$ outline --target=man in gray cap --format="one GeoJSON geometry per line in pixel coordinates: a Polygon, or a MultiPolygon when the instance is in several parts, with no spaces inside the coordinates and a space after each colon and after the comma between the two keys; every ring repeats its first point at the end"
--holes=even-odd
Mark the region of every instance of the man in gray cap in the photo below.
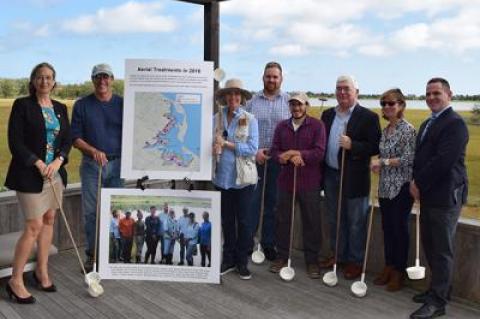
{"type": "Polygon", "coordinates": [[[100,169],[102,169],[102,175],[101,187],[123,187],[123,181],[120,177],[120,165],[123,109],[123,98],[112,93],[112,88],[114,77],[111,67],[107,64],[98,64],[93,67],[91,77],[94,87],[93,93],[76,101],[74,105],[71,125],[73,145],[83,153],[80,169],[82,188],[82,208],[84,216],[85,230],[87,242],[86,249],[87,260],[85,266],[87,273],[93,269],[93,259],[96,229],[97,186],[100,169]]]}

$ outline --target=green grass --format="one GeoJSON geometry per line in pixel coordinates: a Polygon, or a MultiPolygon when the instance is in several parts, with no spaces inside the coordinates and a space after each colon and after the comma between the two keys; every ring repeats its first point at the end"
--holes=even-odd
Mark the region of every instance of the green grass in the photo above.
{"type": "MultiPolygon", "coordinates": [[[[470,125],[469,123],[468,127],[470,135],[470,140],[467,149],[467,157],[466,162],[469,179],[469,196],[467,206],[462,213],[462,216],[480,219],[480,126],[470,125]]],[[[0,137],[0,168],[0,181],[2,186],[10,159],[10,154],[7,143],[7,125],[13,99],[0,99],[0,137]]],[[[75,183],[80,181],[78,168],[80,163],[81,155],[77,149],[72,148],[69,159],[70,161],[67,167],[69,178],[69,183],[75,183]]],[[[407,120],[411,123],[418,129],[423,120],[429,116],[429,111],[425,110],[413,110],[407,109],[405,115],[407,120]]],[[[311,115],[319,118],[321,111],[320,107],[312,107],[310,110],[311,115]]],[[[73,100],[64,101],[67,105],[71,115],[73,100]]],[[[460,113],[468,122],[471,112],[460,112],[460,113]]],[[[386,121],[382,120],[382,126],[386,125],[386,121]]],[[[376,113],[380,113],[380,109],[375,109],[376,113]]],[[[376,185],[376,179],[373,184],[376,185]]]]}

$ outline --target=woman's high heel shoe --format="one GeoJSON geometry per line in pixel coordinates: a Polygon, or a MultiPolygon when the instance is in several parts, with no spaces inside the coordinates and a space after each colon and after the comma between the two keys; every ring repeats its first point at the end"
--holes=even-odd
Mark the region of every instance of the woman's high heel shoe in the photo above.
{"type": "Polygon", "coordinates": [[[35,271],[33,271],[33,278],[37,285],[42,291],[47,292],[56,292],[57,290],[56,286],[52,283],[51,285],[47,287],[43,287],[41,283],[41,282],[36,275],[35,271]]]}
{"type": "Polygon", "coordinates": [[[17,303],[22,304],[31,304],[35,303],[36,300],[32,295],[28,297],[24,298],[19,297],[12,289],[9,283],[7,283],[6,290],[7,294],[12,301],[12,299],[16,300],[17,303]]]}

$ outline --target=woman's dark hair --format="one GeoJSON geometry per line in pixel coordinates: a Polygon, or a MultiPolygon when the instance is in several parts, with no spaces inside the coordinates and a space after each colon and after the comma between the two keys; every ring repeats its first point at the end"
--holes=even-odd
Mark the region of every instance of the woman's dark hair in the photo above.
{"type": "MultiPolygon", "coordinates": [[[[29,92],[30,96],[34,96],[36,94],[36,90],[33,84],[35,80],[38,70],[44,67],[45,67],[51,70],[53,74],[53,78],[54,82],[56,78],[56,72],[53,66],[50,64],[46,62],[42,62],[34,67],[31,72],[29,84],[29,92]]],[[[57,83],[55,83],[53,88],[55,88],[56,84],[57,83]]]]}

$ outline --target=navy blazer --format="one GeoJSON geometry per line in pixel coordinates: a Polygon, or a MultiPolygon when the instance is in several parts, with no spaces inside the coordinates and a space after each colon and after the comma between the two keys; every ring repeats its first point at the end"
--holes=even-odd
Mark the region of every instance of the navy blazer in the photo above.
{"type": "MultiPolygon", "coordinates": [[[[46,136],[45,121],[39,104],[35,96],[29,96],[16,99],[13,104],[9,120],[8,129],[8,142],[12,157],[8,170],[5,185],[9,189],[32,193],[38,193],[42,191],[43,185],[43,177],[33,164],[39,159],[45,160],[47,143],[46,136]]],[[[65,186],[67,185],[67,173],[64,166],[68,161],[68,155],[71,148],[70,125],[66,106],[58,101],[52,100],[54,111],[60,123],[60,131],[56,138],[56,147],[54,151],[54,157],[63,156],[65,160],[59,170],[59,173],[65,186]]]]}
{"type": "MultiPolygon", "coordinates": [[[[370,191],[370,157],[379,153],[379,143],[381,135],[381,129],[378,115],[370,110],[357,104],[354,108],[348,122],[346,135],[350,137],[352,141],[352,146],[351,150],[346,150],[345,155],[344,178],[344,195],[349,198],[362,197],[368,196],[370,191]]],[[[328,140],[330,132],[336,113],[334,108],[330,108],[323,112],[321,118],[325,125],[327,134],[327,152],[328,150],[328,140]]],[[[338,167],[340,168],[342,148],[340,148],[338,154],[338,167]]]]}
{"type": "Polygon", "coordinates": [[[466,201],[468,186],[468,182],[465,164],[465,159],[466,147],[469,137],[467,126],[463,118],[450,107],[443,112],[432,124],[428,129],[423,141],[421,137],[428,121],[423,122],[420,128],[417,136],[416,147],[413,170],[413,177],[418,188],[419,188],[421,205],[426,205],[432,207],[449,207],[454,206],[460,199],[464,205],[466,201]]]}

